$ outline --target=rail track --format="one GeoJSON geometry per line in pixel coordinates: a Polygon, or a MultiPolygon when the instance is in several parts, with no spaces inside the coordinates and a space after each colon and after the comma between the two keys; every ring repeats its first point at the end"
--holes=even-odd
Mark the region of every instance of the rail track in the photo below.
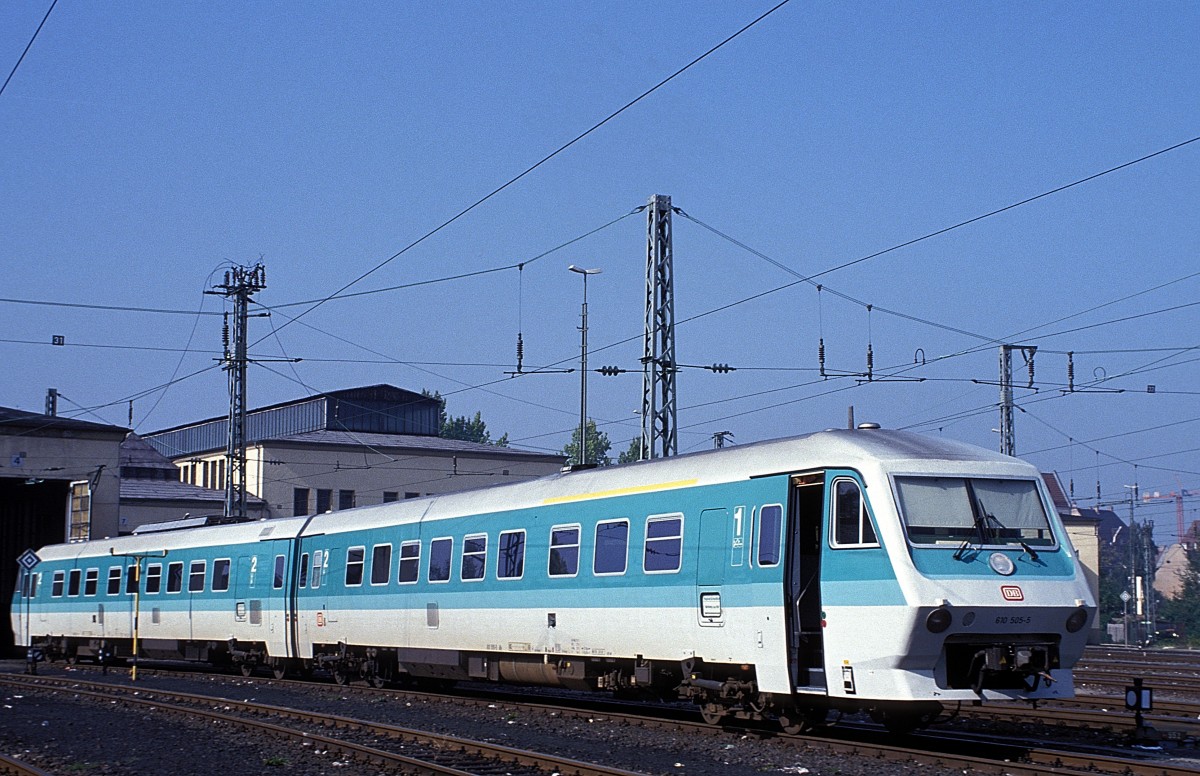
{"type": "Polygon", "coordinates": [[[397,772],[459,776],[494,773],[533,776],[560,774],[568,776],[637,776],[632,772],[494,744],[383,724],[265,704],[188,693],[154,690],[136,686],[69,678],[1,674],[0,684],[27,692],[63,692],[98,701],[127,704],[238,727],[269,736],[307,743],[363,763],[390,768],[397,772]],[[362,742],[393,742],[402,745],[405,753],[362,742]],[[333,737],[317,731],[332,729],[339,734],[333,737]]]}
{"type": "MultiPolygon", "coordinates": [[[[1016,742],[997,737],[945,732],[930,732],[917,735],[900,745],[877,728],[851,724],[824,735],[789,736],[767,731],[753,731],[757,735],[781,738],[801,748],[894,762],[916,762],[987,773],[1036,774],[1111,773],[1115,774],[1177,776],[1200,773],[1195,762],[1178,765],[1159,759],[1146,759],[1108,751],[1069,751],[1032,742],[1016,742]]],[[[184,693],[167,693],[132,685],[85,681],[77,678],[33,677],[0,674],[0,682],[23,686],[105,694],[138,692],[141,699],[189,707],[189,711],[203,706],[236,709],[240,717],[252,716],[302,721],[305,726],[363,731],[372,740],[397,736],[429,734],[342,717],[184,693]]],[[[691,735],[746,735],[747,729],[722,729],[683,718],[677,711],[664,715],[639,707],[637,711],[597,711],[595,707],[573,708],[559,699],[544,703],[457,698],[453,702],[510,705],[526,713],[535,711],[562,717],[582,716],[616,725],[662,726],[691,735]]],[[[352,692],[397,697],[434,697],[445,703],[445,695],[354,687],[352,692]]],[[[591,766],[594,770],[570,770],[584,764],[558,761],[549,767],[560,773],[627,773],[591,766]]],[[[372,746],[366,751],[335,749],[370,762],[383,762],[372,746]]],[[[348,746],[353,743],[331,738],[328,746],[348,746]]],[[[515,758],[514,750],[502,747],[503,758],[515,758]]],[[[451,748],[489,745],[452,743],[451,748]]],[[[312,683],[295,683],[311,689],[312,683]]],[[[290,684],[263,679],[270,684],[290,684]]],[[[1027,713],[1028,707],[1012,713],[1027,713]]],[[[298,735],[294,727],[289,734],[298,735]]]]}
{"type": "Polygon", "coordinates": [[[4,754],[0,754],[0,774],[4,774],[14,776],[52,776],[50,773],[34,766],[31,764],[4,754]]]}

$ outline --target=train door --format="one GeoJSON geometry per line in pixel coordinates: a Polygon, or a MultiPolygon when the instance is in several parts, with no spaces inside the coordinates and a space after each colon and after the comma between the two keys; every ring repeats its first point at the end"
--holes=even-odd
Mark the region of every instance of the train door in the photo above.
{"type": "Polygon", "coordinates": [[[290,639],[288,639],[289,607],[287,584],[288,579],[287,570],[291,542],[286,540],[270,541],[271,588],[267,596],[268,652],[275,657],[292,657],[290,639]]]}
{"type": "Polygon", "coordinates": [[[789,660],[794,687],[800,691],[825,692],[826,684],[824,665],[820,573],[820,563],[823,541],[825,489],[825,471],[796,474],[791,477],[789,505],[786,584],[788,605],[789,660]]]}
{"type": "Polygon", "coordinates": [[[696,573],[698,597],[698,617],[700,626],[721,627],[724,623],[721,597],[727,559],[728,509],[708,509],[701,512],[699,532],[699,550],[696,555],[696,573]]]}
{"type": "Polygon", "coordinates": [[[255,626],[262,626],[262,602],[259,588],[260,560],[257,555],[244,556],[238,557],[238,564],[235,587],[235,622],[255,626]]]}

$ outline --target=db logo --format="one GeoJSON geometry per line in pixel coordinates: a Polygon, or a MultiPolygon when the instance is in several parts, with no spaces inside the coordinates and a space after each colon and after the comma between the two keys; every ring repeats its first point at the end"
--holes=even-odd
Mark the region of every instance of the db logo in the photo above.
{"type": "MultiPolygon", "coordinates": [[[[317,627],[321,627],[325,626],[325,616],[323,612],[318,612],[316,616],[317,627]]],[[[1018,592],[1019,595],[1019,589],[1018,592]]]]}
{"type": "Polygon", "coordinates": [[[1019,586],[1011,585],[1001,586],[1002,597],[1007,601],[1023,601],[1024,599],[1023,592],[1019,586]]]}

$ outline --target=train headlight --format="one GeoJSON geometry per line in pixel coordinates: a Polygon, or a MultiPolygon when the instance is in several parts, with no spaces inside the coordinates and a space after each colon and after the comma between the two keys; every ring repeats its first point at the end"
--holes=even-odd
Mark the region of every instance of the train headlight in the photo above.
{"type": "Polygon", "coordinates": [[[1088,613],[1086,609],[1081,607],[1070,614],[1066,621],[1066,630],[1070,633],[1075,633],[1082,629],[1087,624],[1088,618],[1088,613]]]}
{"type": "Polygon", "coordinates": [[[952,616],[950,611],[945,608],[939,608],[932,611],[928,616],[926,620],[926,626],[929,631],[936,634],[943,632],[949,628],[952,623],[952,616]]]}

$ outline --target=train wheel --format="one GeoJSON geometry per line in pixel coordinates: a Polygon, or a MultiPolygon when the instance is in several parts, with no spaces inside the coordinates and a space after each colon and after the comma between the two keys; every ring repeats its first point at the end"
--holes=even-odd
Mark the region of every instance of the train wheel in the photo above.
{"type": "Polygon", "coordinates": [[[351,680],[350,675],[346,669],[341,667],[333,668],[332,675],[336,684],[346,686],[350,684],[351,680]]]}
{"type": "Polygon", "coordinates": [[[274,664],[272,668],[273,677],[277,680],[283,680],[287,674],[287,669],[286,664],[281,661],[274,664]]]}
{"type": "Polygon", "coordinates": [[[827,717],[827,710],[814,708],[815,709],[791,709],[779,715],[778,720],[784,732],[791,735],[796,735],[812,731],[825,724],[827,717]]]}
{"type": "Polygon", "coordinates": [[[243,677],[250,677],[254,674],[255,664],[247,662],[243,662],[239,664],[240,671],[243,677]]]}
{"type": "Polygon", "coordinates": [[[708,703],[700,706],[700,713],[703,720],[706,724],[713,725],[718,725],[726,715],[728,709],[718,704],[712,703],[708,703]]]}

